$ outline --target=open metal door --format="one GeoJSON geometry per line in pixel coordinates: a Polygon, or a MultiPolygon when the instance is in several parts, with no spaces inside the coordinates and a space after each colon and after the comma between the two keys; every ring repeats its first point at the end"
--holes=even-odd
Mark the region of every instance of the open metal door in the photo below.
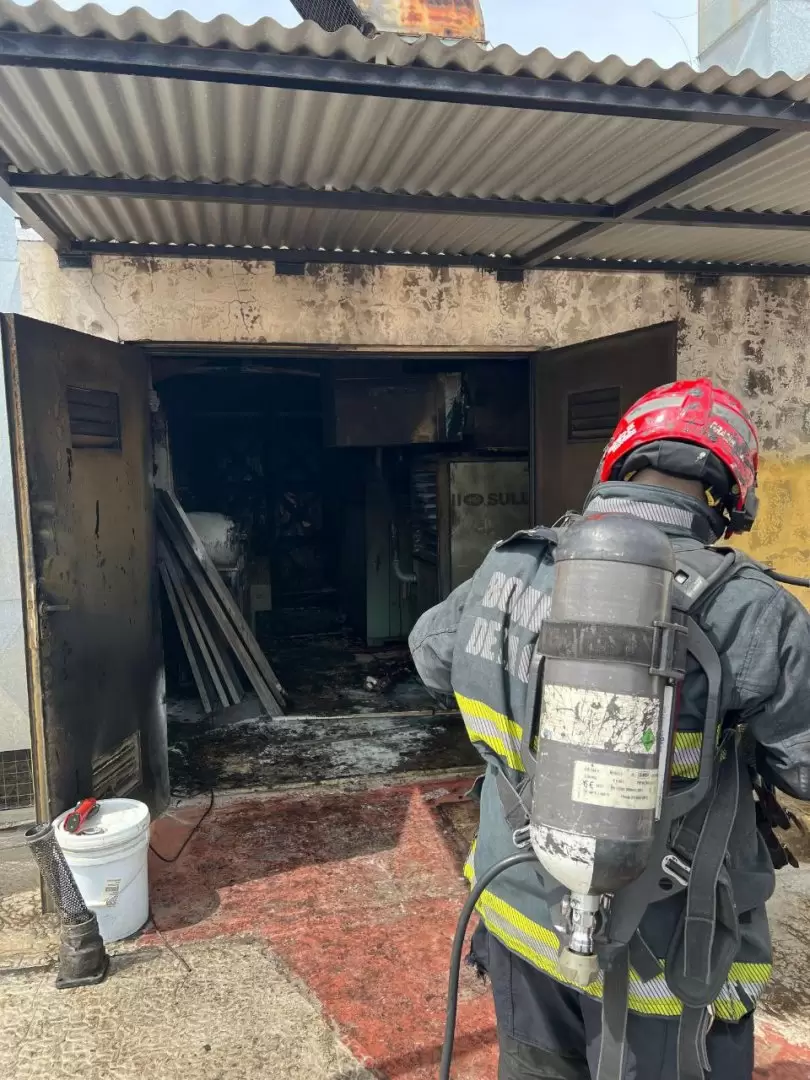
{"type": "Polygon", "coordinates": [[[21,317],[0,316],[12,455],[20,556],[37,814],[40,820],[49,819],[82,797],[131,794],[162,810],[169,797],[162,651],[154,553],[148,361],[139,350],[21,317]]]}
{"type": "Polygon", "coordinates": [[[656,386],[675,380],[677,369],[677,323],[672,322],[592,341],[562,349],[540,352],[531,359],[533,521],[551,525],[568,510],[579,510],[589,491],[603,450],[621,415],[642,395],[656,386]]]}

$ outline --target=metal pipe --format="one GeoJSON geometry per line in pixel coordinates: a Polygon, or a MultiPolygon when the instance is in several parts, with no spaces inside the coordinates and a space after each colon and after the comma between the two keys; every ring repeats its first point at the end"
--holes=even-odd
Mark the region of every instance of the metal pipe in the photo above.
{"type": "Polygon", "coordinates": [[[53,825],[49,823],[37,825],[25,832],[25,839],[39,870],[48,893],[53,899],[63,925],[78,925],[86,922],[93,917],[81,895],[61,848],[56,839],[53,825]]]}
{"type": "Polygon", "coordinates": [[[56,837],[53,825],[45,822],[26,831],[25,840],[35,860],[45,886],[56,906],[62,925],[57,977],[55,983],[57,989],[94,985],[106,978],[109,961],[99,930],[96,915],[90,911],[81,894],[56,837]]]}
{"type": "Polygon", "coordinates": [[[405,585],[411,585],[416,584],[418,579],[416,573],[407,573],[402,570],[399,554],[398,533],[395,521],[396,511],[394,501],[385,471],[383,459],[383,448],[377,446],[375,456],[375,468],[382,486],[390,520],[390,535],[392,552],[391,563],[395,575],[398,581],[405,585]]]}

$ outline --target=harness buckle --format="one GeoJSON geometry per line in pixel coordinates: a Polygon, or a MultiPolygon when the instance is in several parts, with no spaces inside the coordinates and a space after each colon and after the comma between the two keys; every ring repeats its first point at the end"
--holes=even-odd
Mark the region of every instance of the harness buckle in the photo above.
{"type": "Polygon", "coordinates": [[[649,670],[651,674],[676,682],[684,679],[686,667],[686,651],[687,627],[680,623],[657,620],[653,624],[653,635],[652,656],[649,670]]]}
{"type": "Polygon", "coordinates": [[[529,847],[531,843],[530,828],[528,825],[515,830],[512,837],[514,846],[519,849],[524,849],[529,847]]]}
{"type": "Polygon", "coordinates": [[[661,866],[665,874],[678,884],[684,888],[688,887],[691,874],[691,865],[670,851],[662,860],[661,866]]]}

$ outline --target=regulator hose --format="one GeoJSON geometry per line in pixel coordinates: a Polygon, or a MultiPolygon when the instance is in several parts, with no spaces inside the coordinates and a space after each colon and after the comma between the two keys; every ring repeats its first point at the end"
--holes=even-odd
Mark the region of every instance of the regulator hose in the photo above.
{"type": "Polygon", "coordinates": [[[489,869],[474,885],[460,915],[454,939],[451,956],[445,1030],[440,1069],[440,1080],[450,1080],[450,1072],[454,1047],[460,976],[465,937],[470,920],[481,895],[496,877],[513,866],[537,860],[532,848],[509,856],[489,869]]]}
{"type": "Polygon", "coordinates": [[[810,579],[784,574],[769,567],[765,569],[766,574],[774,580],[780,583],[797,587],[810,588],[810,579]]]}

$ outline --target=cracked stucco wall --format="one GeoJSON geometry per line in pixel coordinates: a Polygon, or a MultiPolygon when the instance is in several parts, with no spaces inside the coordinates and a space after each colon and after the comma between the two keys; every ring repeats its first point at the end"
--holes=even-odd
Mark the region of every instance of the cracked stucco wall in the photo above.
{"type": "MultiPolygon", "coordinates": [[[[546,350],[674,319],[680,321],[679,370],[683,376],[711,375],[745,400],[760,427],[763,451],[761,475],[762,514],[754,532],[744,543],[751,553],[792,573],[810,574],[810,360],[810,283],[805,279],[725,278],[710,286],[659,275],[533,273],[522,283],[499,284],[492,275],[465,270],[311,267],[304,277],[277,277],[271,263],[96,258],[92,270],[59,271],[55,255],[44,243],[0,241],[0,289],[6,283],[3,305],[26,315],[113,340],[350,345],[389,348],[546,350]]],[[[8,440],[0,438],[0,750],[28,745],[22,635],[8,440]]]]}
{"type": "MultiPolygon", "coordinates": [[[[745,400],[760,427],[763,448],[760,521],[745,546],[757,557],[798,575],[810,573],[810,288],[808,280],[727,278],[709,286],[658,275],[532,273],[524,283],[499,284],[492,275],[465,270],[311,267],[304,277],[277,277],[271,263],[96,258],[92,270],[59,271],[55,255],[45,244],[17,236],[0,216],[0,310],[20,310],[23,314],[112,340],[351,345],[387,348],[543,349],[564,346],[673,319],[680,323],[679,368],[682,376],[711,375],[745,400]]],[[[29,745],[17,555],[8,438],[0,437],[0,751],[29,745]]]]}
{"type": "Polygon", "coordinates": [[[528,274],[524,283],[498,283],[493,275],[467,270],[312,267],[301,277],[276,276],[272,263],[96,258],[92,270],[59,271],[54,253],[42,243],[20,243],[22,309],[25,314],[117,340],[278,343],[484,349],[542,349],[563,346],[672,319],[680,321],[679,371],[683,376],[711,375],[744,400],[759,424],[763,450],[761,520],[746,544],[754,554],[795,573],[810,573],[810,500],[806,499],[810,470],[810,280],[725,278],[709,285],[658,275],[539,272],[528,274]]]}

